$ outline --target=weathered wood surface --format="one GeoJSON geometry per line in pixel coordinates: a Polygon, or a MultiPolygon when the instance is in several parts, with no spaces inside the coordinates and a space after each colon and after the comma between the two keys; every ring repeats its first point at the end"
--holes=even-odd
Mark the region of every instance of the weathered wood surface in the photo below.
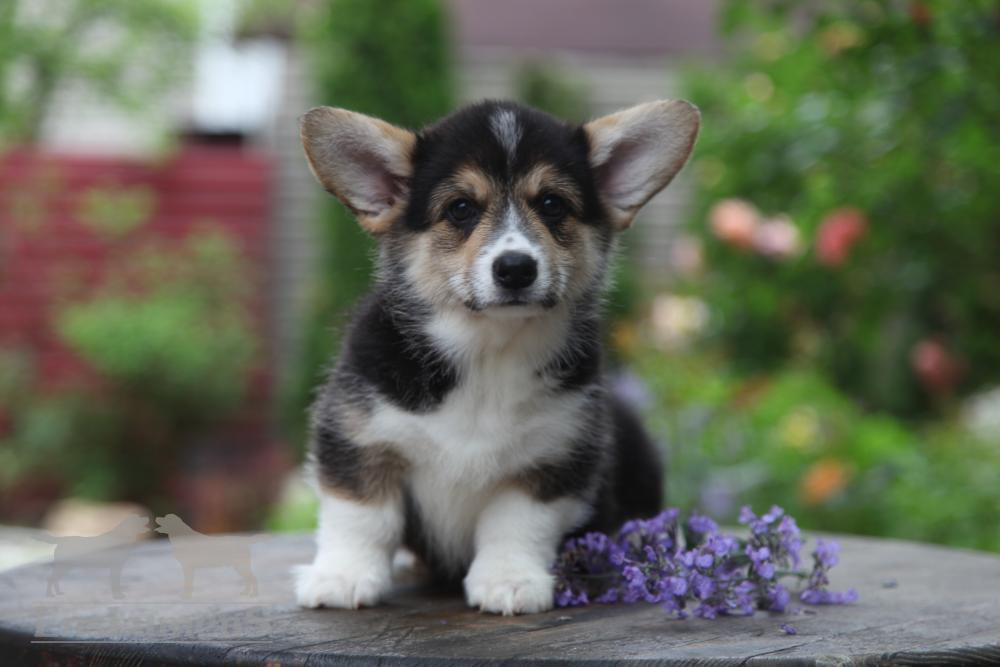
{"type": "Polygon", "coordinates": [[[253,544],[253,569],[260,584],[257,597],[241,596],[246,580],[231,569],[198,570],[190,599],[185,597],[182,570],[166,540],[144,543],[128,558],[121,576],[125,598],[114,599],[106,570],[68,570],[60,584],[63,596],[45,597],[51,565],[32,565],[0,574],[0,664],[267,664],[298,665],[486,663],[529,664],[559,661],[604,664],[640,663],[688,665],[1000,664],[1000,556],[902,542],[842,537],[842,562],[834,571],[834,586],[858,588],[861,601],[847,607],[820,607],[795,615],[758,614],[752,618],[670,620],[658,606],[596,606],[504,619],[467,610],[458,596],[408,590],[400,593],[381,607],[356,611],[296,609],[291,596],[289,566],[309,561],[314,548],[307,536],[280,536],[253,544]],[[780,624],[793,624],[799,634],[783,634],[780,624]]]}

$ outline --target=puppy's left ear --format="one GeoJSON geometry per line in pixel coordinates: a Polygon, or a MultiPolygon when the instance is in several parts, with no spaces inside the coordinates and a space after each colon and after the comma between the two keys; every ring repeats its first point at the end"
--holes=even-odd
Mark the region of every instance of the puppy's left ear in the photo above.
{"type": "Polygon", "coordinates": [[[301,138],[309,164],[318,181],[353,212],[364,229],[375,236],[386,232],[404,212],[409,196],[409,178],[412,172],[412,155],[417,139],[413,133],[372,117],[342,109],[319,107],[307,112],[300,120],[301,138]]]}
{"type": "Polygon", "coordinates": [[[608,208],[615,228],[621,231],[629,227],[640,208],[669,183],[685,163],[691,152],[699,129],[700,115],[696,107],[682,99],[645,103],[595,120],[583,125],[590,144],[589,161],[597,180],[597,186],[603,201],[608,208]]]}

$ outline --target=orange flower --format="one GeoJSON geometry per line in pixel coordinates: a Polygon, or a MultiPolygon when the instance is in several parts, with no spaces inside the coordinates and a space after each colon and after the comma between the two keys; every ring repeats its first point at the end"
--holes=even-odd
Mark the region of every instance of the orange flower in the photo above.
{"type": "Polygon", "coordinates": [[[625,356],[631,356],[636,350],[639,344],[639,337],[635,326],[629,323],[622,322],[617,324],[612,330],[611,335],[611,342],[613,347],[620,353],[625,356]]]}
{"type": "Polygon", "coordinates": [[[909,10],[910,16],[913,23],[920,27],[926,27],[932,22],[932,13],[929,6],[925,2],[921,2],[911,2],[909,10]]]}
{"type": "Polygon", "coordinates": [[[837,459],[827,458],[816,462],[807,470],[800,483],[800,495],[808,505],[817,505],[827,501],[846,487],[850,477],[850,473],[846,465],[837,459]]]}

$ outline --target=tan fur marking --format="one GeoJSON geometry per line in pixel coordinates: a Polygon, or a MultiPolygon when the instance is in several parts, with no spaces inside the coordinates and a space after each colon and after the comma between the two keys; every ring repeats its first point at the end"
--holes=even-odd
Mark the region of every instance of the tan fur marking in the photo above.
{"type": "Polygon", "coordinates": [[[434,221],[429,231],[417,242],[422,245],[415,252],[424,258],[417,265],[420,284],[419,288],[428,292],[442,294],[446,292],[446,285],[453,276],[466,274],[490,237],[491,231],[498,222],[496,214],[502,188],[478,168],[467,164],[436,188],[430,197],[429,214],[434,221]],[[472,199],[481,209],[480,219],[469,235],[444,219],[446,207],[452,202],[461,197],[472,199]]]}
{"type": "Polygon", "coordinates": [[[344,485],[338,485],[320,476],[320,486],[324,492],[342,498],[364,503],[379,503],[401,491],[401,482],[409,464],[403,457],[387,446],[383,447],[366,446],[358,451],[361,457],[357,471],[357,483],[348,488],[344,485]]]}
{"type": "Polygon", "coordinates": [[[535,166],[515,184],[515,190],[521,200],[527,204],[533,201],[542,193],[549,193],[556,194],[567,200],[570,204],[578,209],[582,207],[581,196],[575,182],[558,171],[554,166],[544,163],[535,166]]]}
{"type": "Polygon", "coordinates": [[[468,236],[447,222],[436,225],[431,231],[432,249],[440,263],[438,267],[441,277],[446,280],[451,275],[464,274],[473,264],[492,234],[492,230],[498,223],[495,205],[482,213],[479,222],[468,236]],[[439,251],[449,251],[444,257],[439,251]]]}
{"type": "Polygon", "coordinates": [[[435,304],[455,303],[455,296],[467,291],[455,283],[457,279],[463,281],[471,279],[471,273],[486,244],[496,237],[496,226],[505,223],[500,214],[505,208],[507,196],[512,196],[518,208],[518,213],[533,232],[532,237],[550,268],[559,298],[574,298],[590,285],[594,274],[601,266],[598,231],[570,215],[560,226],[561,242],[556,240],[552,232],[536,210],[538,195],[550,192],[564,198],[573,210],[583,210],[582,195],[575,183],[550,164],[538,164],[515,182],[511,192],[473,165],[465,165],[435,188],[429,203],[430,230],[409,239],[410,274],[414,285],[423,298],[435,304]],[[445,219],[445,208],[458,197],[473,198],[482,210],[479,221],[470,233],[459,229],[445,219]]]}
{"type": "Polygon", "coordinates": [[[452,202],[459,198],[467,198],[472,200],[483,209],[487,208],[498,189],[489,177],[480,170],[471,166],[465,166],[458,170],[455,174],[438,185],[431,194],[429,201],[429,214],[432,220],[437,221],[444,217],[446,207],[452,202]]]}
{"type": "Polygon", "coordinates": [[[536,231],[535,235],[556,274],[562,276],[566,283],[565,287],[576,292],[576,285],[586,284],[589,280],[595,258],[582,259],[581,250],[586,251],[590,246],[584,237],[594,232],[571,214],[561,225],[562,243],[557,242],[533,206],[539,195],[546,193],[554,194],[564,198],[572,209],[579,210],[583,207],[581,194],[576,184],[550,164],[538,164],[514,185],[527,222],[536,231]]]}

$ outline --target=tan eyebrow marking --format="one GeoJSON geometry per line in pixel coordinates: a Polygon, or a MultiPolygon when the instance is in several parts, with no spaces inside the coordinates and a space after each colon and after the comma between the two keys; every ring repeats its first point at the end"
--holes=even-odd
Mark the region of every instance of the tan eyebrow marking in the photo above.
{"type": "Polygon", "coordinates": [[[582,198],[576,183],[551,165],[543,163],[532,167],[525,176],[520,179],[516,185],[517,193],[524,199],[530,201],[534,199],[543,192],[552,192],[565,198],[569,204],[578,210],[582,207],[582,198]]]}
{"type": "Polygon", "coordinates": [[[489,202],[495,190],[492,180],[478,168],[467,165],[460,168],[449,178],[444,181],[435,188],[429,200],[429,206],[434,218],[440,217],[445,206],[457,197],[467,197],[476,201],[480,206],[485,207],[489,202]]]}

